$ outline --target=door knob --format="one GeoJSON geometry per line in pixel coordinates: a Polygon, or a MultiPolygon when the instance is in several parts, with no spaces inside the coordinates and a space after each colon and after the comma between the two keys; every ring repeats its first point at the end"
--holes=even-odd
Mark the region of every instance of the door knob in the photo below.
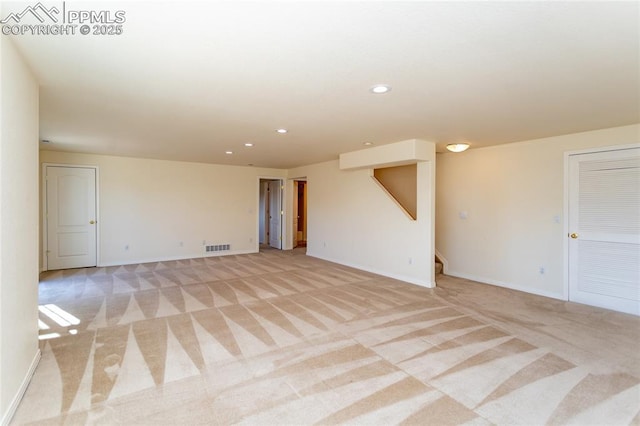
{"type": "Polygon", "coordinates": [[[578,234],[576,233],[571,233],[570,236],[572,239],[576,239],[578,238],[578,234]]]}
{"type": "Polygon", "coordinates": [[[92,219],[89,223],[93,225],[93,224],[97,223],[93,220],[92,219]]]}

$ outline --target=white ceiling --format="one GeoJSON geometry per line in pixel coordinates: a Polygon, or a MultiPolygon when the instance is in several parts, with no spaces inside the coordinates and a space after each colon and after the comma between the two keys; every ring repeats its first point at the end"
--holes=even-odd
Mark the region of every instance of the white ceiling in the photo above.
{"type": "MultiPolygon", "coordinates": [[[[122,36],[16,36],[12,38],[40,81],[40,136],[53,142],[46,149],[227,164],[288,168],[337,158],[340,153],[361,149],[365,140],[380,145],[416,137],[437,142],[439,151],[449,142],[469,141],[473,148],[640,122],[640,2],[110,2],[66,2],[66,8],[127,12],[122,36]],[[386,95],[372,95],[368,88],[377,83],[387,83],[394,89],[386,95]],[[285,136],[273,131],[281,126],[290,130],[285,136]],[[256,144],[250,149],[242,146],[247,141],[256,144]]],[[[32,3],[3,3],[3,17],[32,3]]],[[[48,7],[62,2],[44,2],[48,7]]]]}

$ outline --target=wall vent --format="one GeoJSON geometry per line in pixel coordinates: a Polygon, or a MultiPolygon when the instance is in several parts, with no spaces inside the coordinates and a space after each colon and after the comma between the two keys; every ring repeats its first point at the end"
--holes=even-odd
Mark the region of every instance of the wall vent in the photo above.
{"type": "Polygon", "coordinates": [[[205,246],[205,250],[208,254],[210,252],[229,251],[230,249],[230,244],[221,244],[219,245],[207,245],[205,246]]]}

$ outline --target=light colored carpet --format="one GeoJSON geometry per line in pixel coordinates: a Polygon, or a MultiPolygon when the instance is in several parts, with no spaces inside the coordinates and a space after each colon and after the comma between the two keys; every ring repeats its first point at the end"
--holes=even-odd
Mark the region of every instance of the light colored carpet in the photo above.
{"type": "Polygon", "coordinates": [[[59,333],[60,337],[41,340],[42,360],[12,423],[89,424],[418,424],[640,424],[640,318],[441,276],[435,291],[305,256],[299,252],[268,250],[257,254],[113,267],[59,271],[43,274],[40,286],[41,304],[55,310],[53,305],[78,318],[80,324],[60,326],[43,312],[39,317],[47,327],[40,334],[59,333]]]}

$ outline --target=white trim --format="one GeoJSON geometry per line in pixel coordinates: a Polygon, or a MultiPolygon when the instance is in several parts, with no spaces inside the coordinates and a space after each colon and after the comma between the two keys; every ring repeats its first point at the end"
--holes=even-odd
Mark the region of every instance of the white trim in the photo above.
{"type": "Polygon", "coordinates": [[[259,176],[257,179],[257,189],[255,209],[256,215],[256,219],[254,234],[254,249],[259,251],[260,239],[261,238],[260,231],[260,217],[261,213],[260,209],[261,183],[261,179],[259,176]]]}
{"type": "Polygon", "coordinates": [[[37,349],[26,375],[25,376],[22,383],[7,410],[4,414],[1,422],[0,423],[3,426],[8,425],[13,417],[24,395],[33,376],[41,358],[41,353],[40,349],[37,349]]]}
{"type": "Polygon", "coordinates": [[[312,257],[350,267],[362,270],[368,272],[402,281],[428,288],[435,288],[436,285],[435,281],[423,280],[412,277],[392,273],[374,268],[340,260],[327,257],[311,252],[307,251],[306,255],[312,257]]]}
{"type": "Polygon", "coordinates": [[[41,257],[40,273],[48,270],[48,257],[46,252],[48,247],[47,228],[47,218],[46,209],[47,199],[46,194],[47,190],[46,179],[46,169],[47,163],[41,163],[41,176],[40,201],[41,229],[40,227],[42,247],[40,247],[40,259],[41,257]]]}
{"type": "Polygon", "coordinates": [[[46,181],[47,175],[46,171],[48,167],[83,168],[95,170],[95,199],[96,204],[95,208],[96,220],[96,250],[96,266],[100,265],[100,227],[101,221],[100,217],[99,190],[99,167],[96,165],[82,165],[74,164],[52,163],[42,163],[41,207],[42,221],[42,245],[41,249],[42,265],[40,272],[48,271],[48,258],[47,254],[48,240],[47,217],[46,213],[47,201],[47,188],[46,181]]]}
{"type": "Polygon", "coordinates": [[[194,259],[198,259],[216,257],[220,257],[232,255],[252,254],[260,252],[258,249],[250,249],[248,250],[243,250],[227,251],[217,254],[207,254],[199,255],[195,254],[183,256],[175,256],[156,258],[151,258],[131,260],[101,263],[96,267],[104,267],[119,266],[139,264],[150,263],[174,261],[194,259]]]}
{"type": "Polygon", "coordinates": [[[612,151],[616,151],[628,149],[640,148],[640,143],[629,143],[631,144],[609,146],[605,147],[597,147],[589,148],[578,150],[566,151],[564,156],[594,153],[612,151]]]}
{"type": "Polygon", "coordinates": [[[439,258],[443,265],[443,269],[442,273],[445,274],[447,274],[448,270],[448,261],[436,248],[434,251],[436,256],[439,258]]]}
{"type": "Polygon", "coordinates": [[[95,197],[96,211],[95,210],[96,220],[96,266],[100,263],[101,255],[100,245],[101,237],[101,228],[100,205],[100,178],[99,167],[95,165],[95,197]]]}
{"type": "MultiPolygon", "coordinates": [[[[569,184],[570,186],[569,165],[570,157],[576,155],[631,149],[640,148],[640,143],[631,143],[631,144],[608,146],[609,147],[596,147],[578,150],[568,151],[564,152],[564,168],[563,173],[564,177],[563,186],[564,184],[563,193],[563,236],[568,236],[569,232],[569,184]]],[[[563,300],[569,301],[569,246],[568,237],[563,237],[563,285],[562,292],[563,300]]]]}
{"type": "Polygon", "coordinates": [[[529,287],[525,287],[513,284],[482,277],[477,276],[456,271],[448,271],[446,275],[448,276],[465,279],[477,282],[479,283],[492,285],[522,292],[564,301],[562,294],[537,289],[529,287]]]}
{"type": "Polygon", "coordinates": [[[563,300],[569,301],[569,244],[567,236],[569,232],[569,160],[571,155],[576,155],[569,152],[565,152],[563,162],[563,230],[562,234],[563,238],[563,260],[562,281],[563,279],[562,292],[563,300]]]}
{"type": "Polygon", "coordinates": [[[294,199],[297,195],[297,190],[295,183],[296,180],[292,178],[287,178],[283,185],[284,187],[282,203],[282,208],[284,212],[282,225],[283,227],[283,237],[282,250],[292,250],[294,247],[293,241],[294,237],[293,220],[293,211],[294,199]]]}

